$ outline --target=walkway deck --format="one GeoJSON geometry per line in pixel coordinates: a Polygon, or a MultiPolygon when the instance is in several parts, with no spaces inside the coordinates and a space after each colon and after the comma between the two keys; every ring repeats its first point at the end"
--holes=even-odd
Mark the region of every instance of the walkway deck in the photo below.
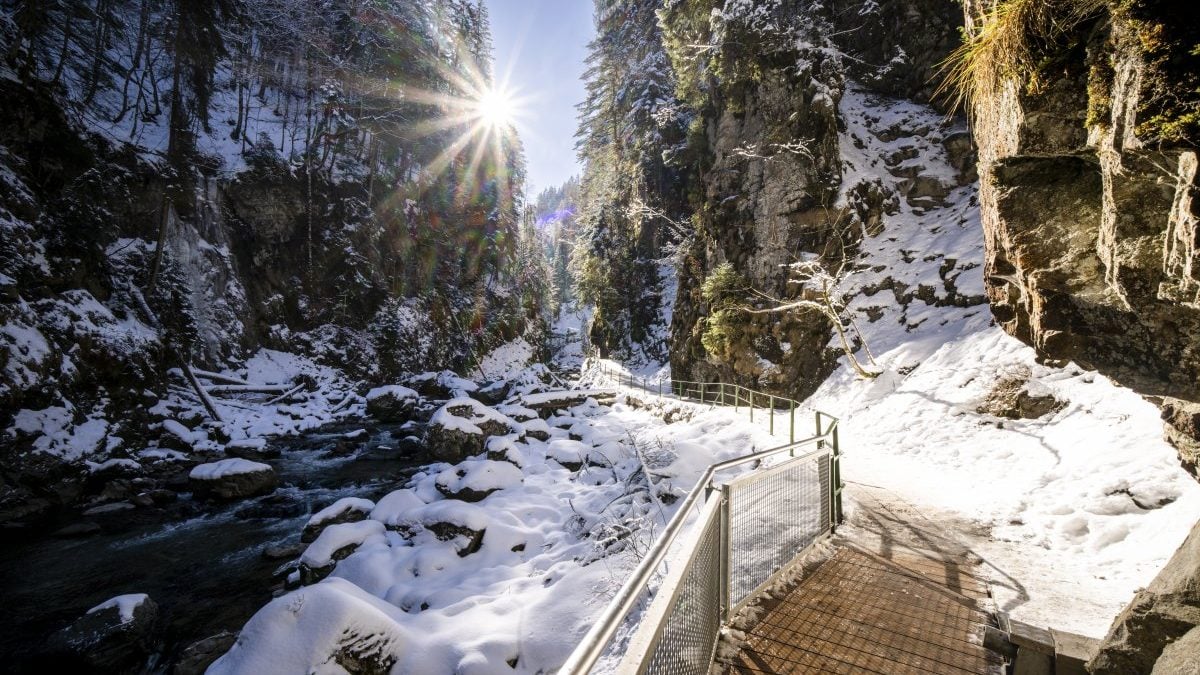
{"type": "Polygon", "coordinates": [[[861,488],[855,491],[856,508],[849,518],[848,536],[835,537],[835,552],[781,598],[764,603],[765,614],[748,632],[737,654],[721,663],[726,673],[751,674],[814,673],[900,675],[935,673],[949,675],[1004,673],[1003,658],[983,646],[986,627],[994,625],[988,580],[977,557],[935,527],[910,514],[891,513],[872,491],[861,488]]]}

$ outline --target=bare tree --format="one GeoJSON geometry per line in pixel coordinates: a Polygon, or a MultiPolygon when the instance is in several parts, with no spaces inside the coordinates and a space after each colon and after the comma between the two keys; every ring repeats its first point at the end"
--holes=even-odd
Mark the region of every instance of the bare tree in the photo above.
{"type": "Polygon", "coordinates": [[[747,309],[748,313],[758,314],[805,310],[816,311],[832,323],[838,335],[841,346],[851,366],[860,377],[875,378],[882,372],[875,360],[863,335],[848,312],[845,299],[844,284],[852,265],[844,251],[835,264],[829,265],[817,254],[804,254],[803,260],[789,264],[789,284],[798,285],[800,294],[797,300],[780,301],[756,290],[755,293],[772,301],[774,306],[761,309],[747,309]],[[848,338],[846,323],[854,330],[867,357],[868,364],[861,363],[848,338]]]}

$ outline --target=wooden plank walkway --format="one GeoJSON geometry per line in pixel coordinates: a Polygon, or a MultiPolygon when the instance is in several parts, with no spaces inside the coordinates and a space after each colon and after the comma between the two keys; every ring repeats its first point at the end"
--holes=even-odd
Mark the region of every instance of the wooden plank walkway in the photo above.
{"type": "Polygon", "coordinates": [[[966,569],[944,560],[935,560],[911,549],[884,558],[845,542],[836,552],[783,598],[768,605],[764,616],[747,634],[739,652],[725,666],[726,673],[811,673],[907,675],[931,673],[951,675],[1003,673],[1003,659],[983,646],[986,628],[992,619],[979,605],[987,596],[987,585],[966,569]]]}

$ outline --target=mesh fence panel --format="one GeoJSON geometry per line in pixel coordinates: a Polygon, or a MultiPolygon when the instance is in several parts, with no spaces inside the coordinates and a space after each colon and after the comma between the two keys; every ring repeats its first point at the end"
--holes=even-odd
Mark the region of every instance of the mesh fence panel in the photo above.
{"type": "Polygon", "coordinates": [[[830,454],[826,452],[794,461],[738,479],[728,485],[730,522],[730,604],[735,608],[775,572],[827,530],[830,522],[829,488],[830,484],[830,454]]]}
{"type": "Polygon", "coordinates": [[[674,606],[666,616],[659,640],[644,663],[643,672],[658,675],[702,675],[708,672],[721,623],[720,573],[721,557],[721,520],[719,508],[705,525],[705,530],[698,540],[697,551],[686,570],[674,606]]]}

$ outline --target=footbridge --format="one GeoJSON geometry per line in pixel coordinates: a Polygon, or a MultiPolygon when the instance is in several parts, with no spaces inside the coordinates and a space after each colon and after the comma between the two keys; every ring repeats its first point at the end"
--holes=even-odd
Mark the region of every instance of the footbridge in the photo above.
{"type": "Polygon", "coordinates": [[[930,550],[897,544],[895,537],[864,538],[838,531],[843,521],[839,420],[822,412],[812,412],[812,427],[798,419],[799,402],[728,383],[648,382],[610,362],[592,362],[592,370],[621,385],[657,396],[734,407],[767,422],[772,433],[787,439],[778,446],[709,466],[639,564],[559,671],[571,675],[599,672],[699,675],[707,673],[974,674],[1013,672],[1020,657],[1021,673],[1071,673],[1070,662],[1056,668],[1055,649],[1024,638],[992,604],[987,580],[967,551],[930,550]]]}

